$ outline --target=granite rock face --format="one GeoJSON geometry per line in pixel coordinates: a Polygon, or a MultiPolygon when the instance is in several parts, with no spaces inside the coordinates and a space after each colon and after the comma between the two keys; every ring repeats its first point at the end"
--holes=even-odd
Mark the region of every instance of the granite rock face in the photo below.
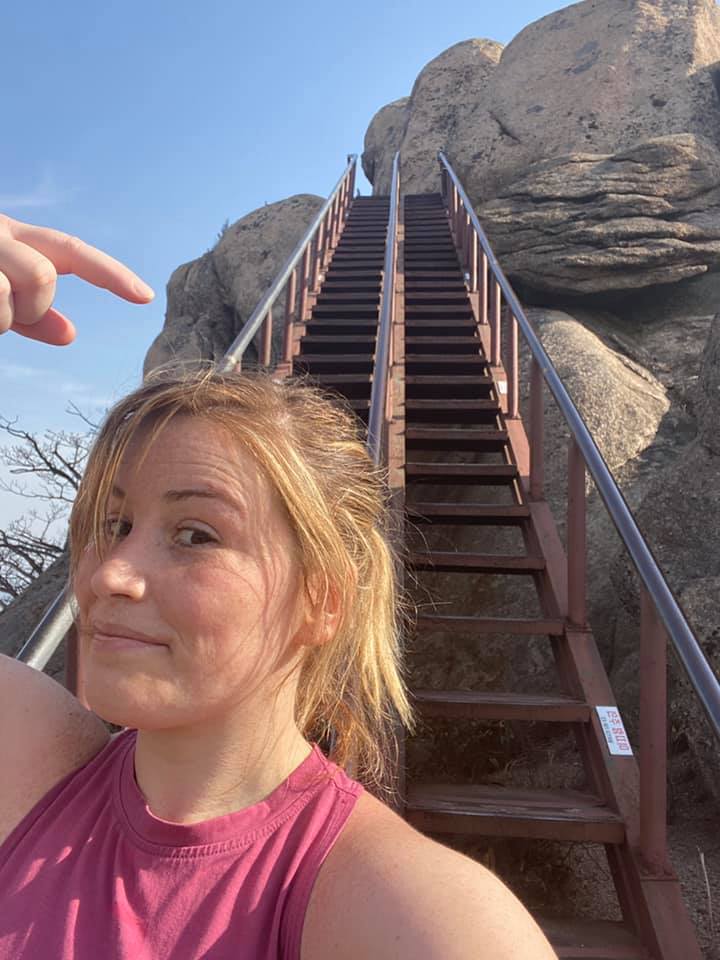
{"type": "Polygon", "coordinates": [[[645,141],[613,155],[573,154],[533,165],[525,176],[502,190],[498,198],[484,205],[478,213],[505,271],[523,286],[561,296],[643,288],[675,282],[720,266],[720,151],[708,141],[689,133],[645,141]]]}
{"type": "MultiPolygon", "coordinates": [[[[682,133],[697,134],[720,146],[720,106],[717,89],[720,84],[720,11],[713,0],[585,0],[551,14],[527,26],[503,49],[491,40],[470,40],[451,48],[422,70],[406,108],[405,131],[419,131],[420,138],[403,136],[402,149],[408,151],[408,193],[436,190],[437,171],[427,160],[417,164],[411,143],[426,144],[421,156],[430,156],[443,145],[475,204],[492,199],[541,160],[578,153],[613,154],[651,138],[682,133]]],[[[396,149],[396,138],[379,147],[376,135],[373,149],[374,169],[386,170],[385,154],[396,149]]],[[[386,183],[378,181],[375,192],[386,192],[386,183]]]]}
{"type": "Polygon", "coordinates": [[[713,455],[720,458],[720,313],[714,319],[706,344],[699,379],[698,424],[700,443],[713,455]]]}
{"type": "MultiPolygon", "coordinates": [[[[164,328],[149,349],[145,361],[144,374],[168,361],[219,360],[242,327],[324,203],[322,198],[311,195],[297,195],[255,210],[227,228],[213,249],[196,260],[178,267],[171,276],[167,289],[168,303],[164,328]]],[[[276,321],[282,317],[284,302],[279,300],[275,309],[276,321]]],[[[281,336],[279,321],[274,342],[276,346],[281,336]]]]}
{"type": "MultiPolygon", "coordinates": [[[[611,347],[597,335],[570,315],[561,311],[534,308],[528,311],[528,316],[573,401],[596,441],[605,460],[612,471],[617,471],[630,460],[638,456],[651,444],[670,405],[666,391],[652,373],[611,347]]],[[[545,389],[546,475],[549,489],[564,495],[562,480],[566,472],[568,428],[554,400],[545,389]]],[[[522,383],[529,390],[529,351],[524,356],[522,383]]]]}
{"type": "Polygon", "coordinates": [[[502,45],[492,40],[473,39],[456,44],[428,63],[417,77],[409,98],[395,102],[379,112],[368,130],[372,151],[363,153],[363,166],[376,194],[389,193],[392,161],[396,149],[401,151],[401,185],[404,193],[436,192],[439,188],[439,167],[436,157],[439,150],[446,150],[473,125],[477,114],[484,110],[485,91],[502,52],[502,45]],[[381,135],[382,123],[387,129],[384,140],[381,135]],[[379,176],[370,176],[377,170],[379,176]]]}
{"type": "Polygon", "coordinates": [[[363,170],[367,178],[374,186],[374,194],[389,194],[391,185],[393,159],[395,154],[401,145],[406,119],[406,110],[409,98],[405,96],[381,108],[374,116],[367,130],[364,141],[364,148],[361,160],[363,170]]]}

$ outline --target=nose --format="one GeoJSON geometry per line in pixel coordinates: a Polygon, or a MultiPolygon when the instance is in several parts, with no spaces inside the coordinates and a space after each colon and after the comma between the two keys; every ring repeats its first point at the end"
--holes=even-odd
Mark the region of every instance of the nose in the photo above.
{"type": "Polygon", "coordinates": [[[99,598],[124,597],[134,600],[140,600],[145,596],[147,588],[146,578],[136,550],[129,543],[129,537],[110,548],[104,558],[95,557],[96,565],[90,578],[90,586],[94,594],[99,598]]]}

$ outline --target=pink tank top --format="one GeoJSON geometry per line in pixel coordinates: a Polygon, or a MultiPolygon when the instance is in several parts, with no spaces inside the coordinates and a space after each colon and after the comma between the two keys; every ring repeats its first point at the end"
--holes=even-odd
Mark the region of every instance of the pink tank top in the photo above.
{"type": "Polygon", "coordinates": [[[302,928],[310,893],[320,867],[352,811],[363,788],[325,758],[317,746],[303,763],[263,801],[243,810],[200,823],[185,825],[160,820],[149,811],[134,778],[135,731],[125,731],[111,741],[94,759],[59,783],[34,807],[0,847],[0,960],[272,960],[299,960],[302,928]]]}

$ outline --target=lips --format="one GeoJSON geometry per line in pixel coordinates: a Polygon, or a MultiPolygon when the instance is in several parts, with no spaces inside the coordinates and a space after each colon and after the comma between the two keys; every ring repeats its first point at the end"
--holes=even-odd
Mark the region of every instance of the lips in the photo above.
{"type": "Polygon", "coordinates": [[[153,646],[168,646],[164,642],[151,635],[132,628],[125,624],[117,622],[98,621],[91,622],[90,632],[94,640],[99,642],[128,641],[132,643],[153,646]]]}

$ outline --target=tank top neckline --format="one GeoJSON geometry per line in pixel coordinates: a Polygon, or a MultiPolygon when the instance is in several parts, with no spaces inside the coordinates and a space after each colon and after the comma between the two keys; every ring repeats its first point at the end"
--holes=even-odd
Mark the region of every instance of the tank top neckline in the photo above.
{"type": "Polygon", "coordinates": [[[289,776],[262,800],[241,810],[196,823],[184,824],[164,820],[151,812],[135,778],[134,758],[137,730],[125,730],[110,742],[120,741],[116,748],[125,752],[117,768],[114,794],[118,815],[131,839],[139,846],[158,854],[164,849],[176,856],[193,856],[211,855],[228,850],[234,850],[251,843],[261,835],[270,833],[280,824],[295,815],[296,811],[310,800],[319,785],[333,779],[331,767],[318,746],[313,744],[310,753],[289,776]]]}

